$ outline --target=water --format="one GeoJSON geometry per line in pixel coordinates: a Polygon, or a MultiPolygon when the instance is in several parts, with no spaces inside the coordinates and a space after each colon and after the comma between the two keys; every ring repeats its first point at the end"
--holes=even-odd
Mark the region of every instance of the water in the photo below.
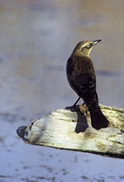
{"type": "Polygon", "coordinates": [[[124,16],[123,8],[124,4],[123,0],[115,1],[109,1],[98,0],[90,1],[75,0],[68,1],[32,0],[0,0],[0,82],[0,98],[1,102],[0,113],[0,166],[0,181],[33,181],[40,182],[38,181],[64,182],[68,181],[77,182],[107,181],[111,182],[124,181],[123,169],[124,163],[123,159],[116,159],[85,153],[60,150],[24,144],[22,140],[17,136],[16,132],[17,126],[28,125],[33,119],[45,116],[52,110],[63,108],[74,103],[77,97],[70,87],[67,81],[65,71],[66,62],[76,44],[80,41],[86,39],[94,40],[97,39],[102,39],[102,42],[97,45],[91,53],[97,77],[97,90],[99,97],[100,103],[107,105],[115,106],[124,108],[124,60],[123,48],[124,16]]]}

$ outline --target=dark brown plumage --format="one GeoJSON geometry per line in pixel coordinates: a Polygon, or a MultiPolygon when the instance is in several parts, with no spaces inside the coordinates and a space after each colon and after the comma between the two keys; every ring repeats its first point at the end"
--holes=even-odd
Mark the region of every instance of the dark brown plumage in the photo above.
{"type": "Polygon", "coordinates": [[[82,98],[87,106],[89,110],[91,118],[91,122],[92,126],[96,129],[106,128],[108,126],[109,122],[103,114],[100,109],[98,102],[98,97],[96,91],[96,77],[94,67],[91,59],[89,55],[94,45],[101,41],[102,40],[97,40],[93,41],[83,41],[79,42],[73,51],[70,57],[67,62],[66,73],[67,71],[67,77],[70,85],[74,91],[78,94],[79,98],[73,106],[75,106],[79,99],[82,98]]]}

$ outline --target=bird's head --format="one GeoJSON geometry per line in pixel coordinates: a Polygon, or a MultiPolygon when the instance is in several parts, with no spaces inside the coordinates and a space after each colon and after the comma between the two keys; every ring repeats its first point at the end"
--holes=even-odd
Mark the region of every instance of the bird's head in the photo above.
{"type": "Polygon", "coordinates": [[[84,55],[89,56],[89,55],[91,51],[94,46],[95,45],[101,41],[101,40],[90,41],[88,40],[86,41],[82,41],[78,43],[74,50],[72,54],[78,54],[76,55],[80,54],[79,55],[83,54],[84,55]]]}

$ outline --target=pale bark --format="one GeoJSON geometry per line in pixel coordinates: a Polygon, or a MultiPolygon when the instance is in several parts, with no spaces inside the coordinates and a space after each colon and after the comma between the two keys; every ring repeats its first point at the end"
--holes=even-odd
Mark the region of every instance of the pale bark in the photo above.
{"type": "Polygon", "coordinates": [[[113,156],[115,157],[124,158],[124,109],[119,108],[100,105],[102,111],[109,121],[110,123],[109,127],[104,129],[96,130],[91,126],[90,120],[90,116],[85,117],[82,112],[72,112],[68,110],[62,109],[55,111],[51,111],[49,115],[43,118],[34,120],[29,126],[22,126],[17,129],[18,134],[24,141],[26,143],[37,145],[52,147],[62,149],[73,150],[87,152],[95,153],[103,155],[113,156]]]}

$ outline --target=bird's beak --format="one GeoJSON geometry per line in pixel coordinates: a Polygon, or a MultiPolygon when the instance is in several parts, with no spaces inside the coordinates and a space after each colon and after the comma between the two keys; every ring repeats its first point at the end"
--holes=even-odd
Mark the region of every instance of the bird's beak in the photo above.
{"type": "Polygon", "coordinates": [[[102,40],[94,40],[93,43],[93,45],[95,45],[101,41],[102,40]]]}

